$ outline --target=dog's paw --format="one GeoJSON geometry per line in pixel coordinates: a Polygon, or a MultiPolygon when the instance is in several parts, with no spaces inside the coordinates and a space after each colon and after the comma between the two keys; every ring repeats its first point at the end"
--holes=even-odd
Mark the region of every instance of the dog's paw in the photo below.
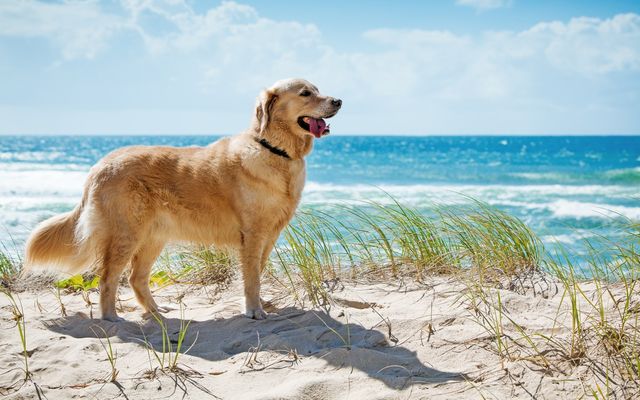
{"type": "Polygon", "coordinates": [[[143,319],[148,319],[163,318],[165,318],[159,314],[163,313],[167,313],[173,310],[174,310],[174,308],[167,306],[157,306],[157,305],[152,308],[147,309],[147,311],[142,314],[143,319]]]}
{"type": "Polygon", "coordinates": [[[270,314],[276,311],[278,309],[272,301],[268,301],[262,298],[261,297],[260,301],[263,309],[269,313],[270,314]]]}
{"type": "Polygon", "coordinates": [[[116,323],[125,321],[125,319],[116,315],[117,314],[113,314],[111,315],[106,315],[102,316],[102,320],[116,323]]]}
{"type": "Polygon", "coordinates": [[[258,320],[262,320],[267,318],[267,313],[261,308],[257,308],[255,309],[247,309],[245,315],[250,318],[258,320]]]}
{"type": "Polygon", "coordinates": [[[168,306],[157,306],[157,307],[156,311],[162,313],[167,313],[173,310],[175,310],[176,309],[168,306]]]}
{"type": "Polygon", "coordinates": [[[159,320],[157,319],[164,320],[166,317],[160,313],[164,312],[158,309],[157,309],[152,311],[147,311],[142,314],[142,318],[145,320],[159,320]]]}

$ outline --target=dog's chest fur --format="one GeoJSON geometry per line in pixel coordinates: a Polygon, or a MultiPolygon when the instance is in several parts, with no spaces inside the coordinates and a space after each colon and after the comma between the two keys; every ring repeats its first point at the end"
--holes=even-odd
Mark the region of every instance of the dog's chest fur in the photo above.
{"type": "Polygon", "coordinates": [[[293,216],[301,197],[306,175],[304,160],[296,160],[278,159],[279,156],[259,150],[250,153],[242,161],[242,171],[241,178],[243,182],[242,189],[242,196],[246,207],[262,214],[262,221],[278,229],[282,229],[293,216]]]}

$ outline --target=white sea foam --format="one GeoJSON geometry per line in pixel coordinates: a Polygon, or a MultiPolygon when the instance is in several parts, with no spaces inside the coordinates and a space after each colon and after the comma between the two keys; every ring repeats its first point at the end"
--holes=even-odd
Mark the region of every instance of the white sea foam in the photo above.
{"type": "Polygon", "coordinates": [[[497,200],[507,200],[511,199],[526,202],[526,195],[547,196],[573,196],[577,195],[592,196],[605,196],[611,198],[627,199],[638,195],[638,190],[629,186],[617,185],[585,185],[581,186],[569,185],[441,185],[435,184],[385,185],[366,185],[362,184],[350,185],[344,185],[308,182],[305,187],[305,195],[328,194],[332,193],[341,195],[348,198],[359,198],[363,196],[376,195],[381,198],[386,196],[383,192],[389,193],[396,197],[413,196],[425,196],[437,198],[441,196],[454,197],[460,197],[461,194],[474,197],[481,194],[484,198],[488,195],[497,200]]]}
{"type": "Polygon", "coordinates": [[[551,244],[555,243],[564,244],[574,244],[580,238],[573,235],[565,234],[561,234],[557,235],[547,235],[540,237],[543,243],[547,243],[551,244]]]}
{"type": "Polygon", "coordinates": [[[0,162],[0,171],[40,171],[44,170],[61,171],[88,171],[90,167],[85,164],[66,163],[62,164],[54,163],[16,162],[0,162]]]}
{"type": "Polygon", "coordinates": [[[0,242],[3,243],[15,241],[19,244],[23,242],[32,228],[40,221],[56,213],[71,209],[79,200],[82,194],[83,187],[89,168],[79,168],[75,166],[0,163],[0,242]]]}
{"type": "Polygon", "coordinates": [[[628,200],[638,195],[637,189],[628,186],[616,185],[590,185],[584,186],[562,185],[451,185],[341,185],[309,182],[304,190],[303,203],[312,204],[331,204],[335,203],[360,204],[364,201],[375,201],[389,203],[393,201],[386,193],[405,203],[413,205],[421,205],[430,203],[447,204],[466,202],[470,201],[467,197],[485,201],[497,207],[510,207],[531,210],[547,211],[554,217],[588,218],[586,217],[607,218],[622,216],[633,219],[640,219],[640,207],[632,207],[615,204],[615,201],[628,200]],[[606,202],[598,203],[586,199],[602,199],[606,202]],[[606,203],[613,200],[614,204],[606,203]]]}
{"type": "Polygon", "coordinates": [[[529,172],[523,172],[519,173],[512,173],[508,175],[527,180],[537,181],[542,180],[563,181],[567,181],[571,178],[569,175],[560,173],[552,172],[539,173],[529,172]]]}
{"type": "Polygon", "coordinates": [[[604,173],[604,175],[611,178],[612,177],[617,177],[627,175],[636,175],[640,174],[640,167],[634,167],[636,168],[618,169],[610,170],[604,173]]]}
{"type": "MultiPolygon", "coordinates": [[[[441,184],[383,184],[379,185],[359,184],[352,185],[310,182],[306,186],[302,200],[303,204],[317,206],[336,204],[362,205],[366,201],[375,201],[390,204],[393,200],[389,195],[408,205],[426,208],[432,204],[457,204],[470,202],[469,197],[484,201],[499,208],[508,208],[527,223],[540,227],[546,219],[561,218],[599,218],[604,219],[621,215],[633,219],[640,219],[640,207],[635,207],[630,199],[638,198],[638,189],[630,185],[499,185],[441,184]]],[[[70,209],[79,201],[88,171],[87,166],[73,166],[68,169],[59,165],[22,164],[0,163],[0,242],[5,235],[1,233],[3,228],[20,239],[39,221],[55,213],[70,209]]],[[[563,242],[576,241],[575,237],[560,236],[555,239],[563,242]]]]}
{"type": "Polygon", "coordinates": [[[586,230],[578,230],[574,232],[569,234],[544,235],[540,237],[541,241],[547,244],[575,244],[580,241],[586,239],[590,238],[595,236],[594,233],[586,230]]]}
{"type": "MultiPolygon", "coordinates": [[[[550,172],[519,172],[515,173],[509,173],[510,176],[526,180],[527,181],[550,181],[563,183],[567,183],[579,181],[582,178],[574,173],[550,172]]],[[[602,172],[595,173],[589,178],[592,179],[598,177],[602,180],[614,183],[622,183],[621,181],[627,179],[637,183],[640,178],[640,167],[630,168],[614,169],[602,172]]],[[[598,158],[598,156],[586,154],[586,157],[593,158],[598,158]]]]}
{"type": "Polygon", "coordinates": [[[28,196],[57,195],[70,196],[82,194],[83,185],[87,175],[87,171],[69,170],[71,171],[57,170],[46,170],[4,170],[0,171],[0,196],[28,196]]]}
{"type": "Polygon", "coordinates": [[[613,218],[623,216],[632,219],[640,219],[640,207],[631,207],[625,206],[584,202],[573,201],[561,199],[552,202],[549,207],[554,217],[570,217],[577,218],[596,217],[613,218]]]}
{"type": "Polygon", "coordinates": [[[0,152],[0,160],[5,161],[30,161],[34,162],[51,161],[64,158],[68,159],[68,154],[58,151],[24,151],[22,152],[0,152]]]}
{"type": "MultiPolygon", "coordinates": [[[[467,196],[485,201],[492,205],[533,210],[548,210],[556,217],[598,217],[609,216],[617,213],[632,218],[638,218],[640,214],[640,207],[619,206],[615,200],[628,200],[638,196],[638,189],[628,185],[485,185],[391,184],[373,185],[363,184],[347,185],[315,182],[311,181],[306,184],[302,202],[307,204],[358,203],[369,201],[392,202],[388,194],[408,204],[424,205],[430,203],[446,204],[468,202],[467,196]]],[[[16,209],[40,208],[37,204],[56,204],[74,202],[80,197],[88,170],[28,169],[24,170],[6,169],[0,171],[0,207],[16,209]]]]}

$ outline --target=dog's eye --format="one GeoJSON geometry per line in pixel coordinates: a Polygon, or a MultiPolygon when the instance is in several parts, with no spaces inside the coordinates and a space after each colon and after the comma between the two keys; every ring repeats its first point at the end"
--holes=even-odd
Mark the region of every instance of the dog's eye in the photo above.
{"type": "Polygon", "coordinates": [[[308,90],[304,90],[300,92],[300,96],[307,97],[311,95],[311,92],[308,90]]]}

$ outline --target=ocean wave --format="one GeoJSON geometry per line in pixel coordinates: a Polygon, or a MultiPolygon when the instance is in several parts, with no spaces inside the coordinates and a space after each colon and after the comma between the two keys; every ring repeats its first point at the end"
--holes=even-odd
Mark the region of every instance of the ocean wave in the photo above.
{"type": "Polygon", "coordinates": [[[66,163],[62,164],[50,163],[17,162],[0,162],[0,171],[19,171],[23,172],[32,171],[50,171],[89,171],[90,166],[86,164],[76,163],[66,163]]]}
{"type": "Polygon", "coordinates": [[[601,172],[583,173],[542,172],[521,172],[508,174],[508,176],[514,177],[525,181],[545,183],[549,183],[554,182],[562,184],[570,184],[599,182],[605,184],[623,184],[640,183],[640,167],[631,168],[614,169],[601,172]]]}
{"type": "Polygon", "coordinates": [[[508,173],[509,176],[518,178],[530,181],[540,181],[551,182],[566,183],[574,181],[575,177],[570,174],[561,173],[557,172],[546,172],[542,173],[532,172],[523,172],[519,173],[508,173]]]}
{"type": "Polygon", "coordinates": [[[0,152],[0,160],[5,161],[15,162],[24,161],[33,161],[37,162],[42,161],[46,161],[65,160],[69,157],[67,153],[60,151],[14,151],[9,152],[0,152]]]}
{"type": "Polygon", "coordinates": [[[583,232],[578,232],[566,234],[544,235],[540,237],[541,241],[546,244],[575,244],[580,241],[596,236],[592,233],[588,232],[581,231],[583,232]]]}
{"type": "MultiPolygon", "coordinates": [[[[551,221],[558,220],[565,224],[580,226],[589,221],[598,226],[606,223],[606,219],[623,216],[635,220],[640,219],[640,202],[632,200],[638,196],[637,185],[480,185],[456,184],[445,185],[435,184],[338,184],[309,181],[305,188],[302,199],[303,206],[320,207],[342,204],[360,206],[369,201],[391,204],[396,199],[402,203],[424,209],[436,204],[444,205],[470,203],[471,198],[481,200],[516,215],[535,228],[546,229],[551,221]]],[[[69,210],[79,201],[88,171],[84,169],[80,170],[33,169],[27,170],[9,169],[0,171],[0,226],[10,227],[10,231],[21,237],[40,220],[57,213],[69,210]]],[[[575,237],[558,236],[557,240],[563,242],[576,241],[575,237]]]]}
{"type": "Polygon", "coordinates": [[[561,199],[552,202],[548,206],[554,217],[588,218],[592,217],[599,218],[615,218],[620,216],[636,220],[640,219],[640,207],[632,207],[626,206],[585,202],[573,201],[561,199]]]}
{"type": "Polygon", "coordinates": [[[71,208],[80,201],[81,195],[66,196],[4,196],[0,195],[0,209],[6,212],[8,210],[33,211],[48,210],[61,208],[71,208]]]}
{"type": "Polygon", "coordinates": [[[86,164],[93,159],[92,154],[85,149],[81,152],[74,151],[69,149],[62,150],[49,150],[27,151],[0,151],[0,162],[11,163],[24,163],[51,164],[56,164],[65,165],[77,163],[86,164]]]}
{"type": "Polygon", "coordinates": [[[606,178],[612,182],[619,183],[640,183],[640,166],[635,168],[621,169],[616,169],[607,171],[603,174],[606,178]]]}
{"type": "Polygon", "coordinates": [[[608,219],[622,217],[628,218],[634,220],[640,219],[640,207],[634,207],[605,203],[605,204],[589,202],[575,201],[563,199],[559,199],[548,202],[499,201],[491,200],[487,202],[490,204],[499,207],[512,207],[530,210],[540,210],[547,211],[555,218],[570,218],[574,219],[591,218],[599,218],[608,219]]]}
{"type": "Polygon", "coordinates": [[[473,197],[477,195],[499,199],[507,199],[520,198],[524,195],[549,196],[572,196],[576,195],[593,196],[603,196],[628,199],[639,194],[637,189],[622,185],[474,185],[456,184],[450,185],[428,184],[409,184],[405,185],[393,184],[368,185],[362,184],[347,185],[315,182],[311,181],[305,185],[305,194],[310,195],[335,193],[355,198],[373,195],[378,198],[388,197],[384,192],[400,197],[409,196],[418,196],[438,197],[443,195],[457,197],[464,195],[473,197]]]}
{"type": "Polygon", "coordinates": [[[427,206],[431,204],[452,204],[467,203],[474,199],[484,201],[499,208],[509,208],[518,210],[517,214],[532,219],[528,214],[533,211],[545,212],[547,217],[580,219],[585,218],[613,218],[621,216],[632,219],[640,219],[640,207],[617,204],[621,202],[629,202],[639,194],[636,188],[620,185],[589,185],[583,186],[561,185],[447,185],[340,185],[309,182],[305,188],[302,203],[313,205],[348,204],[357,205],[367,201],[373,201],[390,204],[394,201],[390,196],[404,203],[415,206],[427,206]]]}
{"type": "Polygon", "coordinates": [[[0,171],[0,196],[38,196],[47,195],[70,196],[77,196],[81,195],[88,171],[73,171],[53,170],[47,169],[45,170],[6,170],[0,171]]]}

